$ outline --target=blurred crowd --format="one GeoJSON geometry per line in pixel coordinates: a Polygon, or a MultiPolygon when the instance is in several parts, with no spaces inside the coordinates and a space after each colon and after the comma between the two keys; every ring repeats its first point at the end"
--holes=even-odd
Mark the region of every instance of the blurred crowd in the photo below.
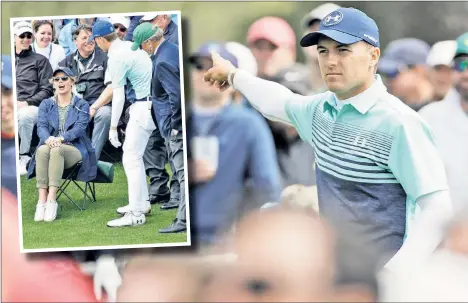
{"type": "Polygon", "coordinates": [[[340,235],[324,220],[319,219],[320,210],[315,176],[314,149],[302,140],[295,129],[282,123],[267,120],[237,91],[230,89],[222,92],[204,82],[204,73],[213,66],[211,51],[215,51],[235,66],[256,76],[282,84],[297,94],[310,95],[327,91],[318,62],[317,47],[302,48],[307,62],[298,63],[296,46],[301,36],[317,30],[323,18],[340,6],[328,2],[307,13],[302,21],[302,32],[296,34],[289,23],[280,18],[268,16],[255,21],[246,32],[246,45],[233,41],[207,41],[188,57],[189,65],[183,68],[190,73],[192,100],[187,100],[187,131],[192,242],[197,246],[199,254],[161,256],[155,251],[141,251],[141,256],[134,258],[122,255],[118,257],[129,261],[123,266],[113,259],[101,259],[93,270],[95,284],[116,295],[116,301],[178,302],[183,301],[225,302],[296,301],[374,302],[381,301],[467,301],[468,263],[468,123],[468,33],[430,45],[417,38],[402,38],[391,42],[383,49],[377,70],[390,92],[423,117],[433,132],[446,169],[455,217],[446,229],[443,242],[423,267],[411,268],[399,273],[381,272],[381,258],[351,230],[340,235]],[[119,264],[120,274],[115,269],[119,264]]]}

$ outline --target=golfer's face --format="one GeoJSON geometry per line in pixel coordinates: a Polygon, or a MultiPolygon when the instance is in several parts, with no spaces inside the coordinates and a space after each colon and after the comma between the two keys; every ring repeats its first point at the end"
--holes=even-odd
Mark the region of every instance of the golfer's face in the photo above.
{"type": "Polygon", "coordinates": [[[341,44],[328,38],[321,38],[317,46],[320,70],[323,78],[329,90],[336,93],[343,93],[352,89],[359,85],[368,77],[371,70],[370,66],[371,58],[369,49],[364,42],[359,42],[354,44],[348,45],[341,44]]]}

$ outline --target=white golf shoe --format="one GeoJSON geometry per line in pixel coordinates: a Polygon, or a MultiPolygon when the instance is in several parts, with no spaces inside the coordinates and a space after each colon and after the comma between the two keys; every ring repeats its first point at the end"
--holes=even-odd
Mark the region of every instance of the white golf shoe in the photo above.
{"type": "MultiPolygon", "coordinates": [[[[119,207],[116,212],[120,215],[123,215],[131,211],[129,205],[125,205],[127,206],[119,207]]],[[[151,213],[151,206],[150,204],[145,212],[142,212],[146,215],[152,214],[151,213]]]]}
{"type": "Polygon", "coordinates": [[[115,227],[134,226],[143,225],[146,221],[145,215],[142,213],[138,215],[134,215],[133,212],[127,212],[123,217],[109,221],[107,224],[108,227],[115,227]]]}

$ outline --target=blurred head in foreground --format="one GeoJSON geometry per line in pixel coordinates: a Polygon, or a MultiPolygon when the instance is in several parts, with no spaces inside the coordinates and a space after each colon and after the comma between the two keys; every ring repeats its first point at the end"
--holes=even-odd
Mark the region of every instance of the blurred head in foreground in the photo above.
{"type": "Polygon", "coordinates": [[[203,267],[192,258],[177,255],[173,257],[168,256],[162,257],[145,256],[137,257],[130,262],[126,267],[122,278],[122,282],[117,294],[117,302],[198,302],[204,279],[205,271],[209,267],[203,267]]]}
{"type": "MultiPolygon", "coordinates": [[[[355,259],[351,263],[341,255],[336,254],[336,245],[334,233],[325,222],[301,209],[272,208],[265,210],[252,212],[242,219],[236,227],[236,231],[228,243],[230,250],[238,256],[236,262],[217,269],[205,290],[203,300],[209,302],[231,301],[244,302],[287,302],[300,301],[304,302],[319,301],[340,301],[353,300],[369,302],[374,300],[376,291],[365,286],[370,284],[357,269],[359,266],[355,259]]],[[[348,251],[354,251],[344,242],[338,245],[348,251]]],[[[358,254],[350,254],[354,257],[363,256],[358,254]]]]}

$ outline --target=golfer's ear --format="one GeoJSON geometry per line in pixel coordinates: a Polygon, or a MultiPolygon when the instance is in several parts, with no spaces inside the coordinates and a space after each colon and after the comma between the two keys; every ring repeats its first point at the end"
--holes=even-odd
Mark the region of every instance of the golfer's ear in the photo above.
{"type": "Polygon", "coordinates": [[[380,49],[376,47],[373,47],[371,51],[371,57],[372,63],[371,63],[374,68],[376,67],[380,58],[380,49]]]}

